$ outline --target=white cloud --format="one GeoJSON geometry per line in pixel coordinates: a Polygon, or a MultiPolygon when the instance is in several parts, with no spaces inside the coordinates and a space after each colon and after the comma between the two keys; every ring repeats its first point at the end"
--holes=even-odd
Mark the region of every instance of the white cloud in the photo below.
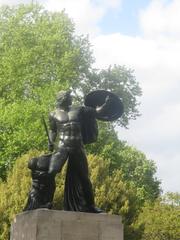
{"type": "Polygon", "coordinates": [[[119,33],[108,35],[100,35],[95,38],[93,42],[96,60],[96,66],[101,68],[106,67],[110,64],[118,64],[125,65],[131,68],[135,69],[135,75],[143,90],[143,96],[141,100],[142,104],[140,108],[142,116],[135,121],[131,122],[129,130],[119,129],[119,136],[146,153],[148,157],[154,159],[158,167],[158,177],[162,179],[162,186],[165,191],[180,191],[179,181],[180,182],[179,170],[180,168],[180,151],[179,147],[180,131],[179,125],[180,121],[180,63],[179,59],[180,45],[179,35],[180,31],[180,16],[178,12],[180,7],[180,1],[175,0],[170,2],[162,1],[151,1],[151,3],[147,8],[140,12],[140,24],[143,28],[143,32],[141,36],[136,37],[123,35],[119,33]]]}
{"type": "Polygon", "coordinates": [[[62,1],[56,0],[47,0],[46,4],[45,4],[47,9],[54,11],[59,11],[65,8],[65,9],[69,16],[73,19],[76,24],[76,30],[78,33],[89,34],[93,35],[98,33],[100,30],[98,26],[98,22],[102,19],[109,9],[119,7],[121,3],[121,0],[93,0],[95,1],[89,0],[60,0],[62,1]]]}
{"type": "Polygon", "coordinates": [[[161,42],[150,39],[146,39],[142,37],[134,37],[126,36],[118,33],[105,36],[106,35],[101,35],[95,38],[93,42],[95,55],[96,59],[96,65],[101,68],[107,67],[110,64],[124,64],[136,70],[137,77],[141,79],[140,83],[145,91],[158,94],[166,91],[169,91],[178,80],[180,76],[178,69],[180,68],[179,55],[180,46],[180,42],[174,45],[173,41],[169,41],[163,40],[161,42]]]}
{"type": "Polygon", "coordinates": [[[158,178],[162,180],[162,189],[165,191],[180,191],[180,184],[179,186],[180,178],[179,174],[180,164],[180,153],[179,146],[180,130],[179,126],[180,118],[180,100],[179,104],[173,103],[168,105],[168,100],[166,99],[161,105],[156,97],[150,104],[150,96],[144,96],[145,102],[142,104],[141,111],[144,114],[139,119],[131,123],[129,130],[119,129],[119,136],[121,139],[125,139],[140,150],[144,152],[148,158],[154,160],[158,169],[157,174],[158,178]]]}
{"type": "Polygon", "coordinates": [[[0,5],[9,5],[22,4],[22,3],[26,4],[32,2],[32,0],[0,0],[0,5]]]}
{"type": "Polygon", "coordinates": [[[168,0],[168,2],[161,0],[153,0],[149,6],[141,12],[140,16],[141,24],[141,25],[146,36],[151,37],[156,37],[162,34],[173,37],[178,38],[180,37],[180,13],[179,15],[180,9],[180,1],[178,0],[173,0],[169,2],[168,0]]]}

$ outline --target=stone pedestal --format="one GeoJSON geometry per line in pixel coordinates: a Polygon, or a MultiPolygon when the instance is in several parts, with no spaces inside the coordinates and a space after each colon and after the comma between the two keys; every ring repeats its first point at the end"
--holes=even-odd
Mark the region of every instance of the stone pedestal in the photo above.
{"type": "Polygon", "coordinates": [[[107,214],[99,214],[76,212],[70,212],[53,210],[40,209],[26,212],[18,214],[12,223],[11,230],[11,240],[123,240],[123,227],[120,216],[113,215],[107,214]]]}

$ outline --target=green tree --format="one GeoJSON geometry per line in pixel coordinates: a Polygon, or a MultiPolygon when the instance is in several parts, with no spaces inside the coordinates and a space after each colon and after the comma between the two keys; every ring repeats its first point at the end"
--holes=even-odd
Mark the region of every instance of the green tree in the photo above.
{"type": "Polygon", "coordinates": [[[133,147],[129,146],[126,144],[122,150],[118,152],[118,157],[119,161],[117,162],[118,168],[121,168],[123,172],[123,176],[125,181],[130,182],[128,183],[132,186],[131,187],[135,188],[137,192],[138,198],[140,201],[140,205],[146,201],[149,200],[149,201],[153,201],[159,196],[161,191],[160,186],[160,181],[156,178],[155,173],[156,175],[156,168],[155,164],[152,160],[148,160],[145,155],[145,154],[140,151],[139,151],[133,147]]]}
{"type": "Polygon", "coordinates": [[[89,49],[89,43],[87,39],[83,37],[79,37],[74,34],[74,25],[64,12],[56,13],[47,12],[41,6],[34,4],[29,5],[20,5],[16,7],[11,7],[5,6],[0,9],[0,54],[1,58],[0,63],[1,66],[0,75],[1,84],[0,89],[0,95],[7,103],[16,101],[20,99],[25,99],[34,97],[38,91],[46,86],[49,88],[50,84],[56,83],[65,86],[69,86],[69,82],[72,85],[78,82],[79,77],[86,74],[92,62],[91,53],[89,49]]]}
{"type": "Polygon", "coordinates": [[[56,93],[60,90],[69,88],[71,86],[76,86],[82,76],[86,76],[90,68],[92,62],[92,58],[87,37],[78,36],[74,34],[74,25],[64,12],[57,13],[53,13],[46,11],[36,3],[29,5],[21,5],[13,7],[5,6],[0,8],[0,99],[0,177],[4,177],[6,169],[11,166],[14,160],[23,153],[33,148],[43,149],[46,145],[46,137],[42,126],[41,119],[42,112],[46,117],[50,108],[52,109],[56,93]]]}
{"type": "Polygon", "coordinates": [[[144,206],[143,210],[139,216],[135,225],[137,229],[141,229],[141,234],[138,239],[145,240],[179,240],[180,238],[180,194],[178,193],[169,193],[164,196],[159,199],[158,199],[153,203],[148,203],[144,206]]]}

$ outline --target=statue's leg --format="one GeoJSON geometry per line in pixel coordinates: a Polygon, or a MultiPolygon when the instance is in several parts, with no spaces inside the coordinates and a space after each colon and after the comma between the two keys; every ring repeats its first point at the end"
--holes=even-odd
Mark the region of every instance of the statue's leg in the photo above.
{"type": "Polygon", "coordinates": [[[49,189],[49,202],[52,202],[53,200],[54,194],[56,187],[55,178],[54,177],[50,177],[48,180],[50,181],[48,181],[49,189]]]}
{"type": "MultiPolygon", "coordinates": [[[[42,206],[50,209],[51,209],[53,205],[53,199],[56,187],[55,180],[55,175],[51,174],[46,173],[48,174],[47,175],[45,179],[44,184],[44,189],[42,189],[42,202],[44,206],[42,206]]],[[[41,185],[42,187],[43,185],[43,184],[41,185]]]]}
{"type": "Polygon", "coordinates": [[[49,166],[49,170],[48,173],[54,175],[55,175],[62,170],[62,168],[64,165],[68,157],[68,152],[66,148],[64,147],[60,147],[56,153],[52,155],[49,166]]]}

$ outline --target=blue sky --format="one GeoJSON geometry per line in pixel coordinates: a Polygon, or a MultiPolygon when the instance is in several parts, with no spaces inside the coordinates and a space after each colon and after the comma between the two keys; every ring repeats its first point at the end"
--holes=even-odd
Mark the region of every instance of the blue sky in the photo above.
{"type": "Polygon", "coordinates": [[[110,9],[103,18],[100,22],[99,25],[103,34],[110,34],[116,32],[121,32],[122,34],[131,35],[137,35],[141,32],[139,24],[139,16],[138,16],[140,9],[142,9],[149,5],[150,0],[127,0],[123,1],[120,8],[116,9],[110,9]]]}
{"type": "MultiPolygon", "coordinates": [[[[66,11],[76,24],[76,34],[82,34],[89,35],[96,61],[94,67],[102,69],[114,64],[124,65],[134,70],[136,78],[142,88],[143,94],[140,100],[141,104],[139,108],[142,116],[130,122],[129,129],[117,128],[119,137],[146,154],[147,158],[153,159],[157,167],[157,176],[162,182],[162,188],[164,192],[171,191],[176,191],[180,192],[180,129],[179,125],[180,121],[180,59],[179,55],[180,51],[180,0],[39,0],[49,11],[60,11],[65,8],[66,11]]],[[[0,0],[0,4],[7,4],[28,3],[32,0],[0,0]]]]}

